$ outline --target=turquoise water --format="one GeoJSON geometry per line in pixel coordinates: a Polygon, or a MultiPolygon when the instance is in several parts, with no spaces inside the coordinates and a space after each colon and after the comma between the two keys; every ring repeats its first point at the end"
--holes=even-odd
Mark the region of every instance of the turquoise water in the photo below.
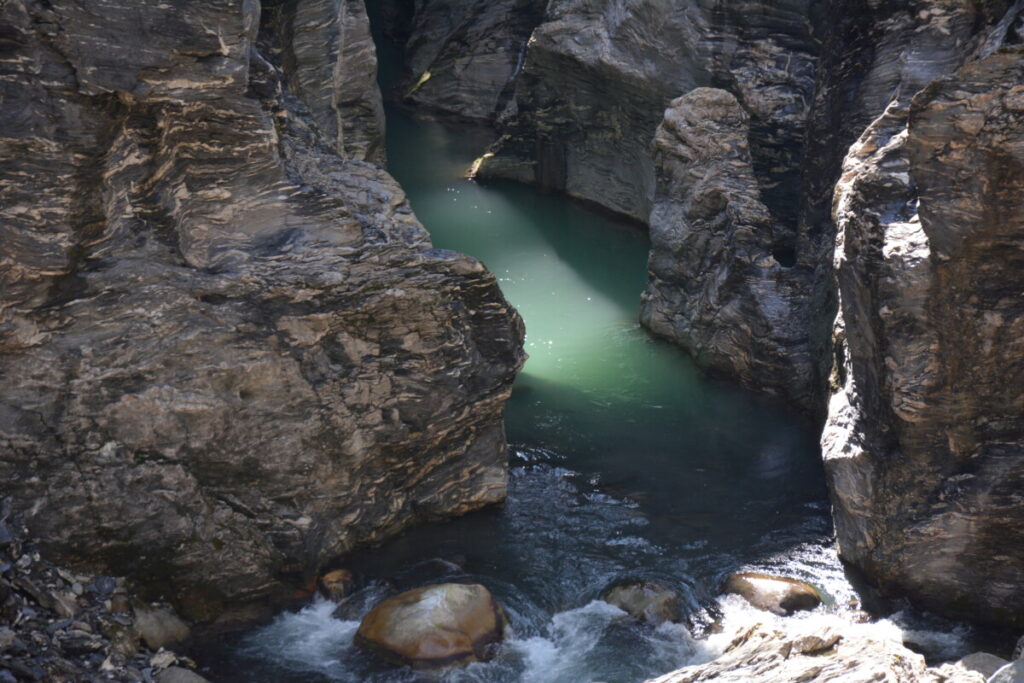
{"type": "MultiPolygon", "coordinates": [[[[813,429],[777,401],[704,378],[682,351],[648,337],[637,323],[638,300],[646,279],[647,238],[642,228],[595,212],[573,202],[510,183],[480,184],[464,179],[464,171],[490,140],[488,132],[465,127],[454,129],[391,110],[388,121],[389,170],[399,179],[437,247],[462,251],[480,258],[498,278],[504,293],[525,319],[529,359],[516,383],[506,414],[512,460],[509,499],[505,505],[410,531],[392,542],[343,560],[365,587],[363,611],[384,595],[382,580],[398,590],[441,580],[473,580],[486,584],[506,607],[514,624],[511,638],[495,661],[447,674],[445,681],[638,681],[707,656],[706,645],[698,637],[718,613],[715,596],[725,575],[740,568],[772,569],[810,579],[844,602],[849,590],[830,545],[830,526],[817,443],[813,429]],[[656,579],[675,587],[689,607],[692,623],[652,628],[624,621],[620,611],[594,599],[610,582],[629,577],[656,579]]],[[[419,681],[412,671],[385,667],[352,646],[357,621],[331,618],[332,606],[321,602],[247,636],[234,647],[226,680],[273,681],[419,681]]]]}

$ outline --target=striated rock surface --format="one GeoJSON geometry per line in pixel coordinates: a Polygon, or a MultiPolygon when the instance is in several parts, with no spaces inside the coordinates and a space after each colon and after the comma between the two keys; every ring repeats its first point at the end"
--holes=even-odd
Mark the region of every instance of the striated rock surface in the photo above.
{"type": "Polygon", "coordinates": [[[501,130],[503,136],[479,171],[480,175],[511,177],[568,193],[640,221],[647,221],[654,193],[654,172],[649,145],[667,103],[697,86],[712,85],[729,89],[753,117],[756,166],[772,206],[780,216],[779,234],[793,230],[796,194],[793,179],[798,172],[804,118],[813,94],[816,47],[812,34],[815,0],[716,2],[708,0],[686,3],[664,0],[607,3],[600,0],[562,0],[550,3],[542,24],[533,33],[515,90],[515,114],[501,130]]]}
{"type": "MultiPolygon", "coordinates": [[[[522,324],[482,265],[469,257],[433,249],[395,181],[373,164],[341,155],[323,128],[323,93],[304,103],[289,87],[304,80],[285,54],[291,34],[281,34],[277,22],[252,0],[79,2],[15,0],[0,5],[0,94],[5,104],[0,132],[0,477],[15,492],[26,523],[54,559],[136,577],[149,593],[165,595],[186,618],[223,620],[251,615],[244,606],[280,594],[285,583],[311,577],[327,559],[426,519],[464,512],[505,497],[506,459],[501,412],[521,360],[522,324]]],[[[343,30],[334,42],[340,55],[350,53],[343,30]]]]}
{"type": "Polygon", "coordinates": [[[301,99],[310,112],[325,141],[333,141],[338,153],[346,157],[366,160],[381,166],[385,165],[384,133],[385,125],[382,98],[376,82],[377,72],[376,49],[372,38],[364,0],[298,0],[294,2],[264,2],[266,17],[274,23],[284,45],[284,61],[290,91],[301,99]]]}
{"type": "Polygon", "coordinates": [[[909,100],[896,100],[851,149],[836,196],[835,215],[840,230],[836,261],[842,304],[836,332],[841,356],[841,390],[833,397],[823,442],[841,555],[882,586],[938,610],[970,618],[1022,625],[1024,600],[1017,588],[1024,579],[1024,513],[1019,500],[1024,481],[1022,358],[1024,353],[1024,310],[1021,306],[1024,236],[1024,53],[1012,47],[969,63],[951,77],[934,82],[909,100]]]}
{"type": "Polygon", "coordinates": [[[657,192],[650,220],[651,251],[649,261],[649,283],[643,297],[640,318],[645,327],[685,348],[701,365],[735,378],[750,387],[780,393],[813,413],[820,400],[820,364],[807,342],[808,321],[816,316],[805,270],[783,266],[773,254],[772,216],[762,199],[749,151],[749,117],[734,96],[721,89],[698,88],[673,101],[654,137],[654,157],[657,173],[657,192]]]}
{"type": "Polygon", "coordinates": [[[891,639],[864,626],[854,627],[833,617],[801,622],[790,622],[783,626],[752,625],[741,628],[732,637],[721,656],[709,663],[687,667],[652,680],[647,683],[697,683],[701,681],[714,681],[720,683],[791,683],[795,681],[827,682],[880,681],[887,683],[985,683],[983,675],[954,664],[929,669],[923,657],[906,648],[897,640],[891,639]]]}
{"type": "Polygon", "coordinates": [[[543,16],[548,0],[421,0],[414,9],[411,31],[405,44],[405,77],[400,87],[405,102],[418,108],[458,117],[486,121],[493,120],[511,102],[515,81],[524,64],[529,36],[543,16]]]}

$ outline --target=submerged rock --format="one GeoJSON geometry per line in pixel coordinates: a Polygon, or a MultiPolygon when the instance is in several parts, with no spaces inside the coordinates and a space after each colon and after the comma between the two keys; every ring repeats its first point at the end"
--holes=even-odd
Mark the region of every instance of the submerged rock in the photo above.
{"type": "Polygon", "coordinates": [[[754,607],[787,617],[796,611],[812,610],[821,603],[820,593],[811,585],[794,579],[755,573],[744,572],[733,574],[727,578],[723,591],[741,596],[754,607]]]}
{"type": "Polygon", "coordinates": [[[412,590],[386,600],[375,607],[363,618],[356,636],[356,643],[389,661],[410,665],[416,668],[435,668],[449,665],[489,660],[503,637],[506,621],[502,608],[484,586],[476,584],[439,584],[412,590]]]}
{"type": "Polygon", "coordinates": [[[666,622],[677,622],[683,619],[682,599],[674,589],[661,582],[632,580],[616,583],[602,591],[600,599],[621,609],[635,619],[656,625],[666,622]]]}
{"type": "Polygon", "coordinates": [[[968,655],[958,660],[957,664],[967,670],[977,672],[983,675],[987,679],[1009,663],[1008,661],[986,652],[977,652],[968,655]]]}

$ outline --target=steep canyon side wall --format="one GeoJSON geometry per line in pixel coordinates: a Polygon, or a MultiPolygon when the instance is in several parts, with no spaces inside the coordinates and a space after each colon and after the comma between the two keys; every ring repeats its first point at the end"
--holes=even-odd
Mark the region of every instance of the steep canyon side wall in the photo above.
{"type": "Polygon", "coordinates": [[[395,181],[371,161],[382,160],[380,98],[374,81],[375,59],[361,2],[333,0],[259,4],[253,0],[102,0],[12,0],[0,6],[0,364],[0,478],[28,526],[54,559],[133,576],[154,594],[164,594],[192,619],[233,619],[360,543],[379,540],[419,520],[455,514],[504,499],[507,466],[501,413],[522,356],[523,324],[502,296],[493,276],[474,258],[434,249],[395,181]]]}
{"type": "MultiPolygon", "coordinates": [[[[640,319],[651,331],[680,345],[707,369],[785,398],[827,425],[822,438],[841,554],[882,587],[947,613],[1001,622],[1020,621],[1024,608],[1009,587],[1020,582],[1024,559],[1020,554],[1022,450],[1020,234],[1021,202],[1018,97],[1024,36],[1024,3],[1010,0],[888,0],[755,2],[550,0],[530,36],[520,68],[503,52],[513,88],[492,79],[485,113],[463,109],[445,65],[473,63],[474,50],[455,50],[463,61],[431,57],[410,67],[410,79],[431,70],[432,111],[493,121],[499,138],[479,165],[478,176],[512,178],[575,196],[650,225],[652,248],[640,319]]],[[[438,55],[478,29],[472,16],[441,12],[454,23],[446,30],[432,13],[447,3],[420,0],[409,29],[420,38],[412,53],[438,55]]]]}

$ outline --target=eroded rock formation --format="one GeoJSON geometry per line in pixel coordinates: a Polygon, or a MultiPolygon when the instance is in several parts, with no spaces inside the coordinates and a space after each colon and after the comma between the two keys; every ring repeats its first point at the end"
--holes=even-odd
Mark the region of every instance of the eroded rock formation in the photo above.
{"type": "Polygon", "coordinates": [[[649,262],[650,279],[641,306],[641,323],[651,331],[682,346],[702,365],[753,387],[782,394],[812,413],[820,403],[818,360],[811,354],[805,341],[809,322],[816,314],[805,271],[781,264],[773,254],[772,215],[762,200],[749,149],[749,117],[735,97],[721,89],[698,88],[673,101],[654,137],[654,157],[657,174],[657,192],[650,220],[651,252],[649,262]]]}
{"type": "Polygon", "coordinates": [[[1024,56],[1018,47],[997,50],[1024,7],[1020,5],[982,44],[978,58],[912,96],[897,97],[851,149],[836,195],[835,216],[840,230],[836,261],[842,304],[836,332],[842,363],[823,441],[841,554],[890,591],[909,595],[928,606],[970,618],[1024,624],[1024,598],[1016,588],[1024,579],[1024,511],[1019,503],[1024,484],[1024,383],[1024,311],[1022,307],[1024,244],[1024,56]]]}
{"type": "Polygon", "coordinates": [[[288,22],[261,8],[253,0],[76,2],[13,0],[0,6],[0,86],[4,103],[0,141],[0,478],[50,557],[131,576],[194,619],[232,619],[247,604],[277,594],[286,578],[311,575],[326,559],[425,519],[459,513],[504,498],[506,459],[501,412],[521,361],[522,324],[480,262],[433,248],[393,178],[361,158],[374,158],[375,116],[361,117],[367,80],[345,64],[356,53],[360,69],[373,70],[372,50],[354,2],[298,2],[288,22]],[[318,80],[335,64],[332,80],[318,80]],[[323,38],[321,55],[310,47],[323,38]]]}

